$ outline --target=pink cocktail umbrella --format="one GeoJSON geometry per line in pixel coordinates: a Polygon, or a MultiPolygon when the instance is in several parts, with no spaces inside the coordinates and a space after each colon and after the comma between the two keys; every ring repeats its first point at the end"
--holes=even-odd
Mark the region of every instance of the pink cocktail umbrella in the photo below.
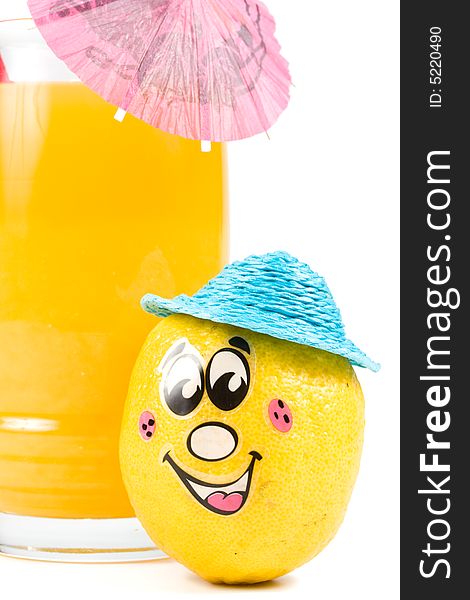
{"type": "Polygon", "coordinates": [[[221,141],[240,139],[268,130],[288,104],[290,79],[287,63],[280,54],[280,47],[274,36],[275,24],[266,7],[256,0],[29,0],[29,6],[35,22],[51,48],[83,82],[109,102],[162,130],[191,139],[221,141]]]}
{"type": "Polygon", "coordinates": [[[9,79],[3,62],[1,56],[0,57],[0,83],[9,83],[9,79]]]}

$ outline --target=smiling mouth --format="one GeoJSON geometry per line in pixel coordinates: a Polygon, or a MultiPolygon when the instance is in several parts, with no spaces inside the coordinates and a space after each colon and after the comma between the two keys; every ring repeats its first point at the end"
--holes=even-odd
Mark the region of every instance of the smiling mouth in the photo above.
{"type": "Polygon", "coordinates": [[[202,506],[215,513],[222,515],[231,515],[236,513],[242,508],[246,501],[249,493],[255,462],[263,458],[256,450],[249,453],[252,457],[248,467],[241,477],[234,481],[225,485],[208,483],[190,475],[183,470],[174,460],[170,455],[170,450],[163,456],[162,462],[167,461],[171,466],[181,481],[193,496],[202,506]]]}

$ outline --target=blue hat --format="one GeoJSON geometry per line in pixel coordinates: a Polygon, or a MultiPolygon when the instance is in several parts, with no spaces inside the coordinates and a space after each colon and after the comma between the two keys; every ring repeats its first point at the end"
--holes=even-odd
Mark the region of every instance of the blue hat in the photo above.
{"type": "Polygon", "coordinates": [[[354,365],[378,371],[380,366],[369,358],[346,337],[340,313],[325,280],[303,263],[285,252],[274,252],[263,255],[255,256],[228,265],[193,296],[180,295],[171,300],[148,294],[142,298],[141,305],[148,312],[164,318],[176,312],[220,323],[232,325],[293,342],[314,347],[345,357],[354,365]]]}

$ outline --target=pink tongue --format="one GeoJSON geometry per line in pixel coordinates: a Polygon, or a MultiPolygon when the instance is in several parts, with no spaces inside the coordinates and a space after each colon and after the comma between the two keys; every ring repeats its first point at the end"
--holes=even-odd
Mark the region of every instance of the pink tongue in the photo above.
{"type": "Polygon", "coordinates": [[[206,499],[209,505],[219,510],[226,512],[234,512],[240,508],[243,502],[243,497],[241,493],[235,492],[231,493],[227,495],[222,492],[215,492],[206,499]]]}

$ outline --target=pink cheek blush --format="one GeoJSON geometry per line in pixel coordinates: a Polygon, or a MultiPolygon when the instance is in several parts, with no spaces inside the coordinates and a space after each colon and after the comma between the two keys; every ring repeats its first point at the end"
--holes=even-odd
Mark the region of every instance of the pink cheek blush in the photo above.
{"type": "Polygon", "coordinates": [[[139,422],[139,433],[143,440],[148,441],[152,438],[155,432],[155,418],[153,414],[149,411],[145,411],[140,415],[139,422]]]}
{"type": "Polygon", "coordinates": [[[274,427],[279,431],[284,433],[288,432],[291,428],[293,423],[293,419],[291,411],[288,406],[285,402],[279,399],[273,399],[270,403],[268,407],[268,411],[269,417],[274,427]]]}

